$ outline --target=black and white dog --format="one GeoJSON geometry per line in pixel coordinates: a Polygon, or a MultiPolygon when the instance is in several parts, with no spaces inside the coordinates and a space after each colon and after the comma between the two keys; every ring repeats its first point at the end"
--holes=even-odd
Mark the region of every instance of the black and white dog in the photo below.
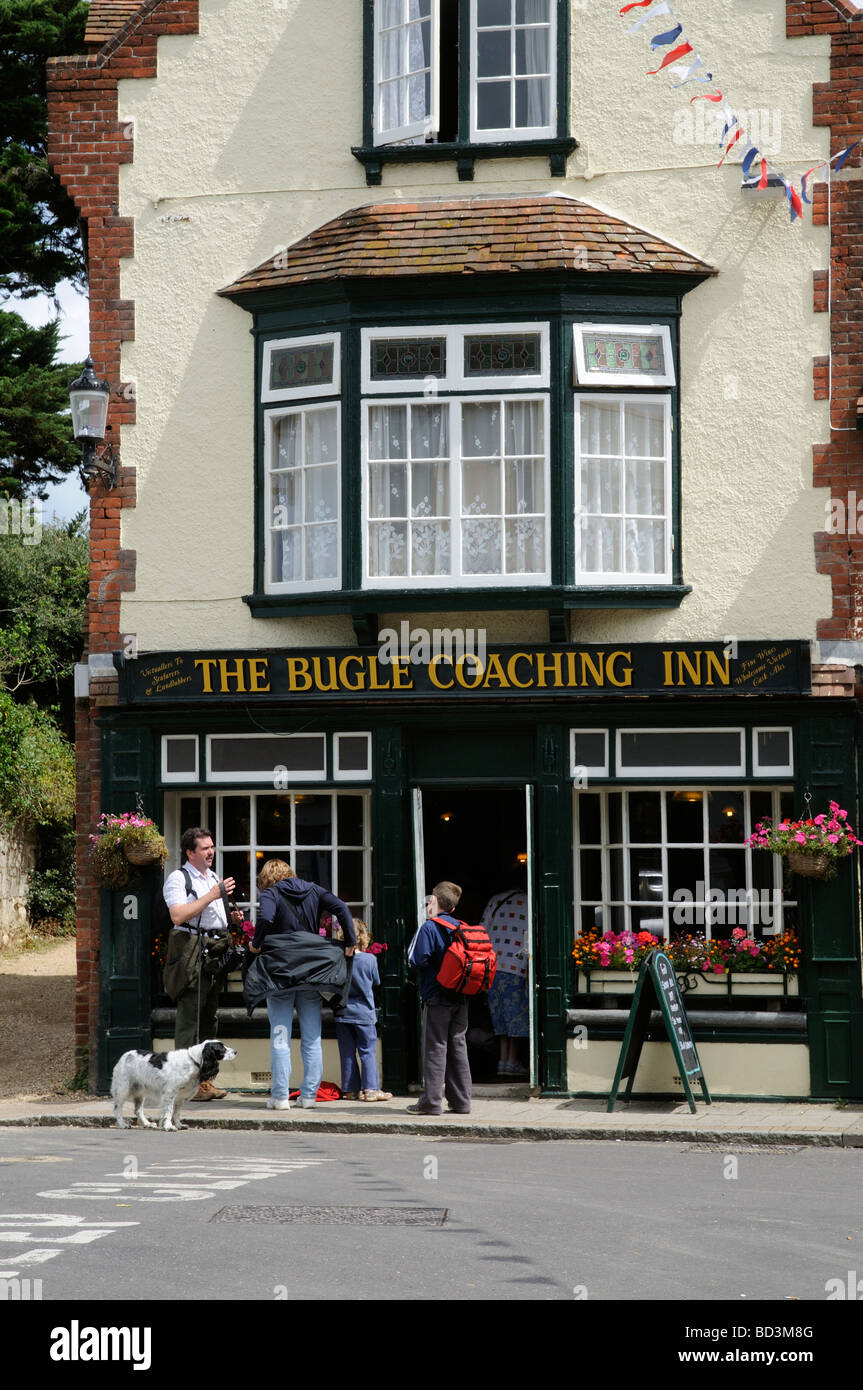
{"type": "Polygon", "coordinates": [[[142,1127],[155,1127],[144,1115],[143,1106],[145,1099],[159,1104],[158,1126],[167,1131],[187,1128],[177,1119],[182,1103],[196,1093],[201,1083],[217,1076],[220,1062],[233,1060],[237,1055],[236,1051],[215,1040],[208,1040],[188,1048],[164,1053],[133,1049],[123,1054],[114,1068],[111,1088],[117,1128],[123,1129],[129,1127],[123,1118],[122,1111],[127,1098],[134,1102],[134,1117],[142,1127]]]}

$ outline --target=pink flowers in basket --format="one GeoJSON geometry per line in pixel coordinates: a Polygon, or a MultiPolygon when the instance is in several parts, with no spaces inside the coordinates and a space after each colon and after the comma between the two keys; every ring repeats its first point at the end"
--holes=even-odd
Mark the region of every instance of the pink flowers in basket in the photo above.
{"type": "Polygon", "coordinates": [[[848,812],[840,807],[837,801],[830,801],[828,813],[821,813],[811,818],[794,821],[786,819],[775,826],[769,818],[757,824],[755,831],[745,843],[755,848],[764,849],[782,856],[798,855],[813,856],[825,856],[832,860],[844,858],[863,842],[857,838],[848,820],[848,812]]]}

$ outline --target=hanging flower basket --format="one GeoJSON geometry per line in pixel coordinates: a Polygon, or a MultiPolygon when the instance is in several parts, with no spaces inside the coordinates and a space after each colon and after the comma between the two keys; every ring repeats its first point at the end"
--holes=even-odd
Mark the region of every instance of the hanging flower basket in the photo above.
{"type": "Polygon", "coordinates": [[[795,821],[785,820],[774,826],[770,818],[758,823],[755,831],[745,843],[753,848],[766,850],[786,859],[792,873],[823,881],[836,875],[839,860],[848,856],[863,842],[857,838],[848,820],[848,813],[835,801],[830,801],[829,812],[795,821]]]}
{"type": "Polygon", "coordinates": [[[104,886],[113,889],[123,888],[133,875],[135,869],[154,864],[163,865],[167,857],[167,847],[164,839],[154,822],[139,812],[120,814],[102,813],[96,832],[90,835],[92,859],[95,875],[104,886]]]}
{"type": "Polygon", "coordinates": [[[164,862],[161,849],[157,842],[128,843],[124,848],[125,857],[133,866],[144,866],[157,862],[164,862]]]}
{"type": "Polygon", "coordinates": [[[816,855],[800,853],[792,853],[787,855],[787,862],[792,873],[802,876],[824,881],[834,876],[836,872],[836,861],[825,854],[816,855]]]}

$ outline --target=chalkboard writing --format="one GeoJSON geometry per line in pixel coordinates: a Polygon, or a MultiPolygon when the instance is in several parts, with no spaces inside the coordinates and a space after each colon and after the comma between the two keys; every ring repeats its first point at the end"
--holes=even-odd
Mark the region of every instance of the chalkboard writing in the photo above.
{"type": "Polygon", "coordinates": [[[628,1078],[623,1100],[629,1100],[643,1044],[647,1039],[653,1010],[658,1009],[671,1045],[691,1112],[696,1110],[690,1082],[699,1081],[705,1102],[710,1104],[711,1100],[696,1049],[672,964],[662,952],[655,951],[642,963],[635,990],[615,1076],[607,1107],[609,1113],[613,1110],[621,1081],[628,1078]]]}

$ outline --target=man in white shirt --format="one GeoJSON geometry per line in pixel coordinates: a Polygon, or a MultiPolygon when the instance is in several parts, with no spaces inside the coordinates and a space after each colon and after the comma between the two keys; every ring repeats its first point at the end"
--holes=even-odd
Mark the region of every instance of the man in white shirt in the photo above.
{"type": "MultiPolygon", "coordinates": [[[[216,1037],[218,1003],[221,985],[221,975],[202,974],[199,982],[197,944],[208,936],[224,936],[229,927],[222,895],[233,896],[236,883],[232,877],[220,881],[212,869],[215,851],[211,831],[197,826],[184,832],[181,838],[181,852],[184,857],[184,867],[189,875],[194,898],[189,895],[182,870],[175,870],[166,879],[162,892],[174,926],[169,939],[166,968],[186,964],[186,986],[176,997],[175,1049],[187,1048],[202,1039],[216,1037]]],[[[224,1098],[226,1094],[205,1080],[192,1100],[205,1101],[224,1098]]],[[[242,921],[242,913],[231,914],[234,921],[242,921]]]]}

